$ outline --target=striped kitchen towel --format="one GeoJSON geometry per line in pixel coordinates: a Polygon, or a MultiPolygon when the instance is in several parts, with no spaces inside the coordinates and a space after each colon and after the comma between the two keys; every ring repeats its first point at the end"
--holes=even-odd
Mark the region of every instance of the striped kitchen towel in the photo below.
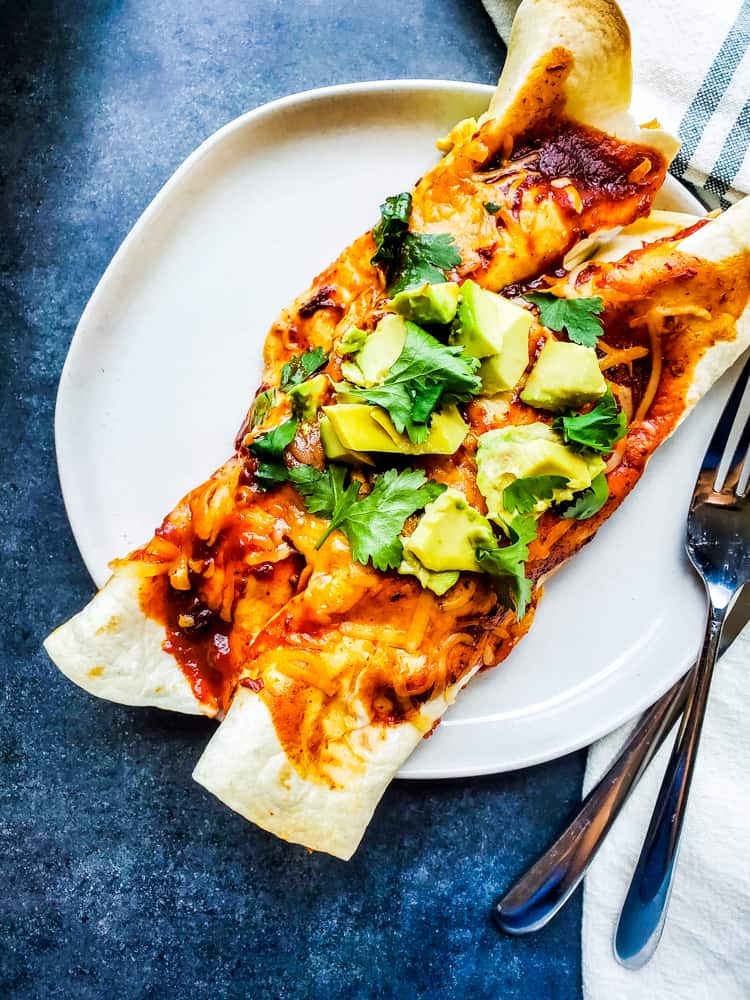
{"type": "MultiPolygon", "coordinates": [[[[631,27],[634,77],[633,109],[637,119],[643,121],[656,117],[683,141],[671,169],[674,175],[706,193],[708,202],[725,208],[750,190],[750,0],[620,0],[620,5],[631,27]]],[[[503,39],[507,41],[518,0],[482,0],[503,39]]]]}

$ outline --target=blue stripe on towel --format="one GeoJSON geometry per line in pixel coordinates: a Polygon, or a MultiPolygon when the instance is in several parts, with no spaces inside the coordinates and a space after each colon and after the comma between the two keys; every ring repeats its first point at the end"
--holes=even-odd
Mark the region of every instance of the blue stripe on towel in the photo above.
{"type": "MultiPolygon", "coordinates": [[[[683,144],[672,164],[671,171],[678,178],[683,176],[701,140],[703,133],[715,110],[718,106],[750,42],[750,0],[743,0],[741,7],[702,83],[684,115],[679,128],[679,134],[683,144]]],[[[744,143],[746,149],[747,140],[745,132],[744,143]]],[[[729,185],[721,192],[723,196],[729,185]]]]}
{"type": "Polygon", "coordinates": [[[720,199],[723,208],[728,208],[730,203],[723,197],[731,186],[744,160],[750,139],[750,98],[748,98],[728,134],[705,185],[706,189],[717,195],[720,199]]]}

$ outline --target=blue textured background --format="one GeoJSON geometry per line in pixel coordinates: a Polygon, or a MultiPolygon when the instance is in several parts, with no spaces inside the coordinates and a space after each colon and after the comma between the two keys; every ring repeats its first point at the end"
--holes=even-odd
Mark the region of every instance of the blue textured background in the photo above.
{"type": "Polygon", "coordinates": [[[0,762],[0,995],[4,997],[191,997],[200,995],[295,998],[422,997],[564,998],[580,996],[580,910],[575,904],[547,931],[529,939],[500,938],[487,920],[491,901],[546,843],[579,796],[583,755],[517,774],[446,783],[396,783],[386,795],[361,849],[349,865],[278,842],[230,813],[189,779],[210,724],[96,702],[59,676],[39,648],[44,634],[89,599],[92,588],[66,522],[55,471],[52,424],[56,381],[77,320],[106,264],[147,203],[187,154],[214,129],[251,107],[286,93],[338,82],[393,77],[438,77],[492,82],[499,71],[504,51],[478,0],[313,2],[132,0],[0,4],[1,365],[2,615],[0,762]]]}

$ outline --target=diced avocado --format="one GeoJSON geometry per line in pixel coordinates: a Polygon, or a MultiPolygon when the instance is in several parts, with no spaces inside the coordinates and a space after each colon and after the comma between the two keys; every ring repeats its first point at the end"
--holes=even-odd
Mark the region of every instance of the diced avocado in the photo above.
{"type": "Polygon", "coordinates": [[[291,386],[287,391],[295,415],[304,420],[313,420],[322,399],[326,393],[329,384],[327,376],[321,373],[296,385],[291,386]]]}
{"type": "Polygon", "coordinates": [[[339,403],[324,408],[324,414],[342,446],[352,452],[388,452],[397,450],[391,437],[372,417],[374,407],[361,403],[339,403]]]}
{"type": "Polygon", "coordinates": [[[533,368],[521,395],[522,401],[537,408],[554,411],[579,408],[587,403],[594,402],[606,393],[607,385],[599,366],[595,350],[581,345],[549,339],[545,344],[533,368]]]}
{"type": "Polygon", "coordinates": [[[435,284],[425,283],[420,286],[407,289],[396,294],[393,299],[393,305],[397,312],[407,320],[420,324],[448,324],[454,319],[458,305],[459,287],[454,281],[435,284]]]}
{"type": "Polygon", "coordinates": [[[413,553],[404,551],[403,559],[396,572],[404,575],[412,575],[416,577],[424,589],[430,589],[440,597],[459,581],[460,571],[433,572],[424,567],[413,553]]]}
{"type": "Polygon", "coordinates": [[[533,512],[537,517],[553,504],[572,499],[573,494],[589,487],[594,477],[603,471],[605,463],[599,456],[579,454],[567,447],[560,436],[547,424],[536,422],[526,425],[510,426],[486,432],[479,436],[477,454],[477,485],[487,502],[490,518],[505,526],[515,515],[505,509],[503,498],[504,489],[516,479],[551,475],[564,477],[569,481],[566,488],[554,490],[551,498],[537,501],[533,512]]]}
{"type": "Polygon", "coordinates": [[[379,407],[373,407],[373,419],[386,430],[396,446],[397,451],[412,454],[454,454],[464,441],[469,431],[469,427],[463,419],[456,406],[447,406],[431,416],[427,441],[416,445],[405,435],[399,434],[387,413],[379,407]]]}
{"type": "Polygon", "coordinates": [[[517,382],[528,363],[528,334],[533,318],[531,312],[490,291],[485,290],[471,280],[467,280],[460,286],[460,297],[455,324],[450,338],[451,342],[462,346],[469,355],[479,359],[498,354],[509,354],[509,361],[505,381],[509,383],[505,388],[510,388],[517,382]]]}
{"type": "Polygon", "coordinates": [[[351,464],[359,464],[374,465],[373,461],[368,455],[345,448],[337,436],[328,417],[323,414],[320,418],[319,425],[321,441],[325,455],[330,460],[344,462],[351,464]]]}
{"type": "Polygon", "coordinates": [[[340,355],[347,355],[360,351],[364,345],[368,336],[367,332],[357,327],[353,326],[348,329],[336,345],[336,352],[340,355]]]}
{"type": "Polygon", "coordinates": [[[488,520],[468,504],[465,495],[458,490],[449,488],[427,507],[414,532],[403,541],[404,552],[413,554],[425,568],[434,572],[456,571],[482,571],[476,559],[476,548],[496,546],[495,536],[488,520]]]}
{"type": "Polygon", "coordinates": [[[519,338],[511,338],[507,349],[500,354],[494,355],[482,361],[478,373],[482,381],[482,395],[491,396],[512,389],[517,383],[528,364],[528,345],[525,335],[522,343],[519,338]]]}
{"type": "Polygon", "coordinates": [[[405,435],[399,434],[385,411],[380,408],[361,403],[339,403],[322,409],[341,445],[350,452],[374,452],[410,454],[452,454],[460,447],[469,429],[455,406],[449,407],[433,415],[427,440],[421,444],[415,444],[405,435]]]}
{"type": "Polygon", "coordinates": [[[364,386],[369,386],[382,382],[385,378],[392,365],[402,352],[406,335],[406,325],[402,317],[394,314],[388,314],[381,319],[376,328],[367,338],[362,348],[354,355],[353,360],[342,365],[342,373],[351,381],[364,386]]]}

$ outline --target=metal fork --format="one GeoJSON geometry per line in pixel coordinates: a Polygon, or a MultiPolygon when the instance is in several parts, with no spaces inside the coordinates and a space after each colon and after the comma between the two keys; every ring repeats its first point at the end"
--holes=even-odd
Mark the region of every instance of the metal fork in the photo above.
{"type": "Polygon", "coordinates": [[[616,958],[627,968],[640,968],[650,959],[658,945],[665,923],[693,771],[715,662],[725,618],[744,584],[750,580],[750,506],[747,495],[750,476],[750,365],[748,361],[735,386],[703,460],[688,515],[686,546],[688,557],[706,587],[709,606],[704,642],[694,673],[692,687],[643,846],[620,917],[614,944],[616,958]]]}

